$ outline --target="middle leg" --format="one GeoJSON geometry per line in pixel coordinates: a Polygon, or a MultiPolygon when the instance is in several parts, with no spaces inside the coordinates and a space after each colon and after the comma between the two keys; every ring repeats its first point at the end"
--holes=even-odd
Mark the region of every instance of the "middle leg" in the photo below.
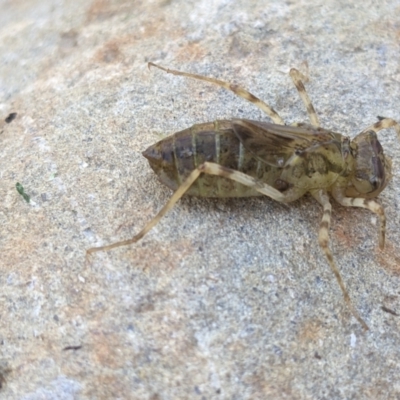
{"type": "Polygon", "coordinates": [[[366,331],[369,329],[367,325],[355,308],[351,300],[348,292],[341,277],[339,270],[336,265],[331,251],[329,247],[329,232],[331,217],[331,210],[332,210],[328,195],[325,190],[315,190],[310,193],[323,207],[323,216],[320,225],[319,235],[318,238],[320,246],[324,252],[328,260],[329,265],[336,278],[337,281],[341,289],[346,303],[353,315],[366,331]]]}
{"type": "Polygon", "coordinates": [[[305,105],[312,125],[316,127],[320,126],[319,120],[315,110],[305,88],[303,83],[301,79],[301,73],[297,69],[293,68],[290,71],[290,75],[294,84],[295,85],[304,104],[305,105]]]}

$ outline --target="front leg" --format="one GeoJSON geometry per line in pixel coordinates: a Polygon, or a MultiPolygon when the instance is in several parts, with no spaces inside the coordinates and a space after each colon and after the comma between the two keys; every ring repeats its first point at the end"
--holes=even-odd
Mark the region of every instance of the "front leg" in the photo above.
{"type": "Polygon", "coordinates": [[[365,208],[373,212],[379,217],[380,221],[379,242],[379,246],[382,251],[385,244],[386,222],[386,218],[384,210],[381,204],[379,204],[376,200],[372,199],[360,198],[346,197],[344,193],[345,188],[339,187],[334,187],[332,190],[332,195],[338,203],[344,206],[351,207],[356,207],[365,208]]]}
{"type": "Polygon", "coordinates": [[[378,117],[379,121],[368,127],[363,130],[362,132],[367,132],[371,130],[375,132],[376,133],[380,131],[380,130],[387,129],[393,127],[396,131],[399,141],[400,139],[400,124],[396,121],[390,118],[378,117]]]}

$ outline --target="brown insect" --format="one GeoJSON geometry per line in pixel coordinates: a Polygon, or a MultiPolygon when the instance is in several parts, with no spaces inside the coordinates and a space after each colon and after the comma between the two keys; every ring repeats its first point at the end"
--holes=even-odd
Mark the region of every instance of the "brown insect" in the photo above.
{"type": "Polygon", "coordinates": [[[237,95],[254,104],[271,118],[272,123],[240,119],[224,120],[198,124],[170,136],[149,147],[143,154],[149,161],[150,165],[162,182],[175,191],[169,201],[159,212],[138,234],[131,239],[87,250],[88,254],[99,251],[105,251],[137,242],[156,225],[184,194],[203,197],[241,197],[265,195],[279,202],[287,203],[295,200],[307,193],[311,194],[324,209],[318,236],[319,243],[338,282],[345,300],[353,315],[366,330],[367,325],[353,306],[329,247],[329,231],[332,211],[328,193],[343,206],[367,208],[380,218],[379,247],[384,249],[386,220],[383,208],[374,198],[386,187],[391,178],[391,160],[385,155],[376,135],[379,130],[394,127],[400,140],[400,125],[392,119],[383,118],[365,129],[352,140],[342,134],[321,128],[318,117],[302,82],[302,76],[298,70],[291,68],[290,75],[306,108],[311,124],[299,123],[287,126],[276,112],[265,103],[240,86],[204,76],[166,69],[150,62],[148,67],[153,66],[172,74],[206,81],[232,91],[237,95]]]}

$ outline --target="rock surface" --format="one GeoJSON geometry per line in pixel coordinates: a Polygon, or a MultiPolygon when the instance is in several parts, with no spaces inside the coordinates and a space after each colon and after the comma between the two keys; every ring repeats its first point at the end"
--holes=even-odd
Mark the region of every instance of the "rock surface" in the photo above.
{"type": "Polygon", "coordinates": [[[85,258],[86,248],[132,237],[167,201],[172,191],[161,185],[140,153],[160,138],[200,122],[231,118],[269,119],[255,107],[221,88],[147,68],[147,61],[240,84],[275,108],[288,123],[307,120],[306,112],[287,73],[294,66],[310,78],[306,85],[323,126],[353,137],[376,120],[377,114],[400,120],[400,7],[398,1],[377,2],[315,1],[280,2],[211,0],[189,1],[65,1],[1,2],[0,7],[0,110],[1,120],[0,193],[1,249],[0,272],[0,397],[6,399],[333,399],[354,398],[391,399],[400,397],[400,264],[399,251],[400,145],[393,130],[380,133],[381,143],[393,159],[394,179],[380,197],[388,218],[386,250],[378,250],[378,222],[369,211],[333,206],[331,247],[356,308],[371,328],[365,333],[346,307],[339,288],[317,243],[321,208],[308,196],[287,207],[265,198],[223,200],[184,198],[141,243],[85,258]],[[14,188],[18,181],[31,198],[28,204],[14,188]],[[6,124],[5,119],[14,112],[17,118],[6,124]]]}

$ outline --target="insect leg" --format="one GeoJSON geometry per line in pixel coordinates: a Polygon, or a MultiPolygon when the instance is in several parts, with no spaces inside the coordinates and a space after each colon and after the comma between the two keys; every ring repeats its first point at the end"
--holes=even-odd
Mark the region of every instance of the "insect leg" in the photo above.
{"type": "Polygon", "coordinates": [[[301,79],[301,74],[296,68],[292,68],[289,73],[295,86],[298,91],[301,98],[306,108],[312,125],[318,127],[320,126],[319,120],[311,101],[307,93],[303,83],[301,79]]]}
{"type": "Polygon", "coordinates": [[[376,214],[380,220],[379,243],[380,249],[383,249],[385,244],[386,222],[386,218],[384,210],[381,204],[379,204],[376,200],[363,198],[356,198],[346,197],[343,193],[342,188],[332,188],[332,195],[338,203],[344,206],[351,207],[356,207],[365,208],[376,214]]]}
{"type": "Polygon", "coordinates": [[[141,231],[136,235],[130,239],[123,241],[117,242],[110,245],[103,246],[90,248],[86,252],[88,255],[94,252],[103,251],[107,251],[118,247],[127,245],[132,244],[138,241],[148,233],[160,220],[175,204],[184,194],[201,174],[200,167],[192,171],[186,180],[182,183],[169,200],[153,219],[149,221],[141,231]]]}
{"type": "Polygon", "coordinates": [[[260,182],[256,179],[241,172],[227,168],[215,163],[205,162],[195,169],[190,174],[178,188],[167,203],[152,220],[151,219],[140,232],[132,238],[127,240],[114,243],[113,244],[99,247],[94,247],[87,250],[87,255],[99,251],[107,251],[122,246],[128,245],[137,242],[151,230],[160,220],[175,204],[179,200],[202,173],[220,176],[236,181],[246,186],[251,187],[263,194],[279,202],[290,202],[302,196],[304,192],[297,189],[289,189],[283,194],[276,189],[270,186],[260,182]]]}
{"type": "Polygon", "coordinates": [[[182,76],[200,80],[209,82],[216,85],[224,88],[231,91],[240,97],[252,103],[268,115],[272,120],[275,124],[284,125],[284,121],[282,119],[274,109],[266,104],[265,102],[255,96],[245,89],[236,84],[232,84],[219,80],[195,74],[183,72],[175,70],[165,68],[151,62],[147,63],[149,68],[153,66],[173,75],[182,76]]]}
{"type": "Polygon", "coordinates": [[[318,238],[320,246],[324,252],[328,260],[329,265],[336,278],[339,285],[341,289],[346,303],[353,315],[362,326],[367,330],[369,329],[367,325],[361,317],[353,305],[347,290],[341,277],[339,270],[336,265],[331,251],[329,247],[329,232],[331,217],[331,210],[332,210],[327,193],[323,190],[315,190],[311,192],[312,196],[323,206],[323,216],[320,225],[319,234],[318,238]]]}
{"type": "Polygon", "coordinates": [[[400,141],[400,124],[394,120],[389,118],[382,118],[378,117],[380,120],[374,124],[363,130],[363,132],[366,132],[372,130],[377,133],[380,130],[389,128],[394,127],[396,131],[397,135],[400,141]]]}

